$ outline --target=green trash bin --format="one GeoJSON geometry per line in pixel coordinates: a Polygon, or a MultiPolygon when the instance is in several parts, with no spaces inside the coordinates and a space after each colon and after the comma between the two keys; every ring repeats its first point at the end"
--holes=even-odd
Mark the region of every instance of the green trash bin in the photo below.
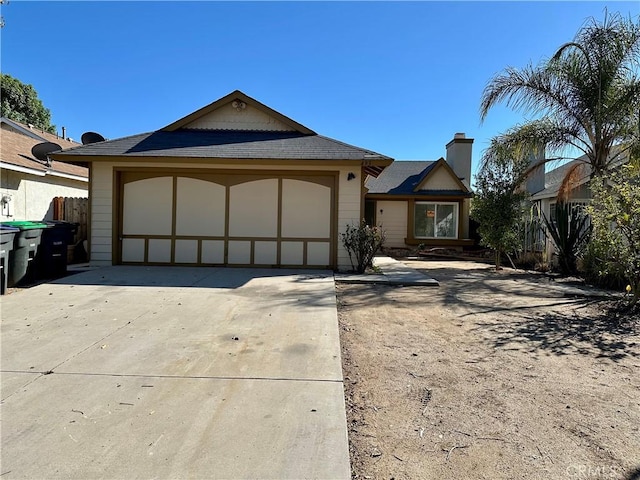
{"type": "Polygon", "coordinates": [[[0,225],[0,295],[5,295],[8,282],[9,255],[13,248],[15,236],[20,230],[11,226],[0,225]]]}
{"type": "Polygon", "coordinates": [[[26,283],[35,279],[35,259],[43,230],[49,227],[45,223],[28,221],[12,221],[8,222],[2,222],[2,225],[16,228],[20,231],[15,234],[13,249],[9,255],[8,287],[14,286],[22,283],[26,283]]]}

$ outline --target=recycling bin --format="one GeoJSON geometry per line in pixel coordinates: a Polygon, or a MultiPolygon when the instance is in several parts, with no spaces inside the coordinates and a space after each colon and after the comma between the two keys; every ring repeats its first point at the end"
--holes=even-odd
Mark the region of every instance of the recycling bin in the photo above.
{"type": "Polygon", "coordinates": [[[39,278],[57,278],[65,275],[67,271],[68,246],[74,244],[74,237],[80,224],[71,222],[59,221],[45,221],[47,228],[42,233],[42,237],[39,249],[37,255],[37,274],[39,278]]]}
{"type": "Polygon", "coordinates": [[[2,226],[17,228],[19,231],[15,233],[13,250],[9,252],[8,277],[7,287],[14,286],[32,281],[36,278],[35,273],[36,267],[35,260],[42,233],[48,227],[45,223],[28,221],[12,221],[8,222],[2,222],[2,226]]]}
{"type": "Polygon", "coordinates": [[[0,295],[4,295],[6,292],[8,282],[9,260],[9,253],[13,250],[15,235],[21,231],[17,228],[3,225],[0,225],[0,295]]]}

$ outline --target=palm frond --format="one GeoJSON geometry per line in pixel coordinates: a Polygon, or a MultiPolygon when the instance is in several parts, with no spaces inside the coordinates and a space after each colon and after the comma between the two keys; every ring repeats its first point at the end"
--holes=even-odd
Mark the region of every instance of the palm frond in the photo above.
{"type": "Polygon", "coordinates": [[[510,66],[489,81],[482,94],[480,105],[481,122],[485,120],[491,108],[500,103],[529,115],[540,118],[526,128],[516,127],[499,138],[500,149],[491,144],[487,159],[507,147],[511,155],[517,156],[537,142],[544,144],[548,153],[560,156],[558,151],[567,146],[577,148],[585,154],[591,166],[592,176],[599,176],[611,167],[613,146],[621,142],[634,143],[640,136],[640,19],[625,18],[617,13],[606,14],[603,23],[592,19],[581,28],[573,41],[561,45],[552,57],[536,66],[530,64],[520,70],[510,66]]]}
{"type": "Polygon", "coordinates": [[[560,184],[557,196],[558,201],[567,202],[572,191],[579,185],[579,181],[589,174],[587,171],[586,164],[582,162],[577,162],[570,166],[560,184]]]}

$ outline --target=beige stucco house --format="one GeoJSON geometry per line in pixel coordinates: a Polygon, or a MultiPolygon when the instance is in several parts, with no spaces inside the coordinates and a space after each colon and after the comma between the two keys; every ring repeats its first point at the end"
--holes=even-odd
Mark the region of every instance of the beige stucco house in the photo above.
{"type": "Polygon", "coordinates": [[[53,198],[58,197],[75,197],[86,198],[88,194],[88,168],[64,163],[57,161],[41,161],[35,158],[31,151],[32,147],[43,142],[53,142],[64,148],[80,145],[70,140],[15,121],[2,117],[0,123],[0,221],[17,220],[53,220],[53,198]]]}
{"type": "Polygon", "coordinates": [[[369,175],[377,175],[394,160],[389,157],[322,136],[239,91],[234,92],[156,131],[72,148],[52,155],[53,159],[87,164],[90,169],[90,260],[92,264],[281,266],[349,269],[351,265],[338,237],[348,224],[357,224],[364,214],[364,179],[369,175]]]}
{"type": "Polygon", "coordinates": [[[430,247],[444,247],[457,249],[474,244],[469,237],[469,210],[472,193],[470,189],[472,140],[461,133],[457,133],[447,145],[446,161],[443,157],[434,161],[396,161],[382,172],[377,178],[369,177],[365,184],[367,189],[365,210],[367,223],[379,225],[386,231],[386,247],[409,247],[423,244],[430,247]]]}

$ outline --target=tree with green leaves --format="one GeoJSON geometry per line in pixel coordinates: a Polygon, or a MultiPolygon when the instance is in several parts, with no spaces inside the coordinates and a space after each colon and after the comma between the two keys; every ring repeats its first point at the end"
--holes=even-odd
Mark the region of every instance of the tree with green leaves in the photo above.
{"type": "Polygon", "coordinates": [[[519,187],[524,177],[528,163],[524,161],[514,161],[511,152],[496,143],[496,138],[483,155],[482,162],[484,166],[476,176],[475,196],[472,198],[470,216],[479,223],[478,232],[481,237],[481,244],[494,249],[496,270],[500,269],[502,254],[514,252],[521,246],[520,225],[523,219],[527,194],[519,187]]]}
{"type": "Polygon", "coordinates": [[[602,276],[619,274],[629,283],[628,292],[631,298],[631,306],[636,305],[640,300],[640,166],[628,164],[606,175],[603,182],[597,181],[592,184],[594,196],[591,205],[587,208],[592,220],[593,230],[593,240],[599,246],[598,251],[601,258],[597,259],[599,263],[599,272],[602,276]]]}
{"type": "Polygon", "coordinates": [[[490,80],[482,95],[480,113],[483,121],[494,106],[501,103],[536,118],[511,129],[498,137],[499,143],[509,148],[517,158],[524,158],[543,144],[550,154],[531,166],[531,171],[544,162],[570,158],[562,153],[577,150],[585,160],[569,168],[560,192],[570,192],[572,180],[578,176],[577,170],[587,167],[587,172],[593,177],[601,176],[617,164],[622,156],[640,160],[640,24],[638,19],[626,18],[617,13],[612,15],[606,14],[602,24],[592,18],[581,28],[574,40],[561,46],[551,58],[536,66],[530,64],[522,69],[510,67],[490,80]]]}
{"type": "Polygon", "coordinates": [[[2,74],[0,82],[1,89],[0,114],[1,116],[26,124],[31,124],[50,133],[55,133],[55,126],[51,124],[51,113],[43,104],[33,86],[23,83],[19,80],[7,74],[2,74]]]}

